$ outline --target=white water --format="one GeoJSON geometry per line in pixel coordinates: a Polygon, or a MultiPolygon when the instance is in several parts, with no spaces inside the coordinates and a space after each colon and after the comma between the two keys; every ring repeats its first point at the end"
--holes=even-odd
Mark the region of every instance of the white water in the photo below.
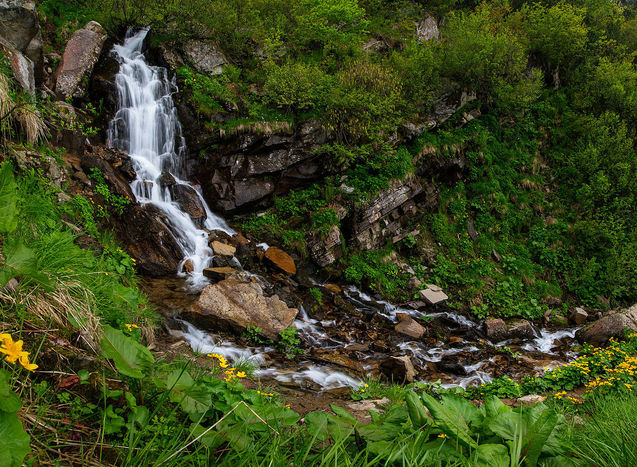
{"type": "MultiPolygon", "coordinates": [[[[130,185],[138,201],[142,204],[150,203],[158,207],[167,217],[184,257],[177,273],[181,275],[181,267],[189,259],[194,269],[188,279],[191,285],[200,286],[207,283],[202,270],[209,265],[213,253],[208,244],[208,233],[195,225],[189,215],[181,210],[177,203],[172,200],[169,190],[161,187],[158,180],[164,170],[175,178],[177,185],[190,185],[179,177],[183,175],[183,166],[186,147],[171,94],[177,90],[175,82],[168,79],[166,68],[149,66],[142,52],[142,45],[149,30],[141,30],[135,33],[129,31],[123,44],[114,46],[112,53],[121,66],[115,79],[118,95],[119,109],[109,126],[108,135],[109,145],[128,153],[132,160],[138,177],[130,185]]],[[[209,230],[219,230],[234,234],[224,220],[211,212],[197,188],[194,189],[206,213],[205,228],[209,230]]]]}

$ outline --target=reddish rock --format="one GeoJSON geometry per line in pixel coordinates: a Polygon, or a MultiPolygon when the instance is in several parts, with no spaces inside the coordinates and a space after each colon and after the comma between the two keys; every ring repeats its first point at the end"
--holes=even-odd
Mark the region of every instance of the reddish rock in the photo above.
{"type": "Polygon", "coordinates": [[[495,342],[498,342],[504,340],[508,337],[508,329],[506,324],[503,320],[498,318],[499,319],[487,319],[484,324],[485,331],[487,338],[495,342]]]}
{"type": "Polygon", "coordinates": [[[189,259],[185,261],[182,267],[182,271],[187,274],[193,273],[194,267],[192,260],[189,259]]]}
{"type": "Polygon", "coordinates": [[[265,254],[265,259],[271,264],[280,270],[287,274],[292,275],[296,274],[296,268],[295,263],[292,257],[285,252],[279,248],[272,246],[274,247],[269,247],[265,254]]]}
{"type": "Polygon", "coordinates": [[[55,91],[63,100],[69,97],[76,97],[80,98],[84,96],[86,92],[86,84],[95,64],[100,56],[103,45],[106,39],[106,33],[100,24],[92,20],[83,28],[76,31],[67,44],[65,50],[62,61],[57,73],[57,79],[55,91]]]}
{"type": "Polygon", "coordinates": [[[569,316],[569,320],[574,323],[578,325],[580,325],[586,322],[588,318],[588,314],[583,308],[579,307],[577,307],[569,316]]]}
{"type": "Polygon", "coordinates": [[[395,330],[400,333],[417,339],[421,338],[425,331],[425,328],[408,315],[395,326],[395,330]]]}
{"type": "Polygon", "coordinates": [[[605,345],[611,337],[618,338],[623,338],[624,330],[628,329],[633,331],[637,331],[637,304],[630,308],[613,314],[604,316],[599,320],[580,329],[576,334],[576,338],[582,343],[588,343],[597,346],[605,345]]]}
{"type": "Polygon", "coordinates": [[[327,284],[323,287],[326,289],[334,293],[338,294],[342,292],[342,291],[341,287],[336,284],[327,284]]]}

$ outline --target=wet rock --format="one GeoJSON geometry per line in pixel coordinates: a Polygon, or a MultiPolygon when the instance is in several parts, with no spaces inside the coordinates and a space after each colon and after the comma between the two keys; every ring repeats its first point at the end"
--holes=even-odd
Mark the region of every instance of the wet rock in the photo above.
{"type": "Polygon", "coordinates": [[[463,365],[457,362],[451,361],[442,361],[436,365],[439,371],[449,374],[460,376],[467,376],[467,371],[463,365]]]}
{"type": "Polygon", "coordinates": [[[329,363],[340,366],[359,373],[363,373],[363,368],[361,362],[358,360],[353,359],[346,355],[341,349],[337,350],[332,350],[314,349],[311,354],[312,358],[322,362],[329,363]]]}
{"type": "Polygon", "coordinates": [[[498,342],[504,340],[508,338],[508,329],[506,324],[503,320],[498,318],[499,319],[486,319],[484,325],[485,333],[488,339],[494,342],[498,342]]]}
{"type": "Polygon", "coordinates": [[[230,277],[236,275],[240,273],[237,269],[229,267],[213,267],[211,268],[205,268],[203,271],[204,276],[216,282],[221,281],[230,277]]]}
{"type": "Polygon", "coordinates": [[[435,40],[437,41],[440,35],[437,23],[434,17],[426,13],[426,16],[420,20],[416,24],[416,37],[418,41],[422,42],[424,41],[435,40]]]}
{"type": "MultiPolygon", "coordinates": [[[[184,44],[183,49],[185,57],[189,60],[194,68],[201,73],[215,75],[223,73],[223,68],[228,62],[220,48],[214,43],[210,41],[198,40],[189,40],[184,44]]],[[[174,57],[168,57],[171,59],[174,57]]]]}
{"type": "Polygon", "coordinates": [[[223,256],[227,256],[231,257],[235,255],[236,249],[234,246],[216,241],[211,242],[211,246],[215,255],[223,256]]]}
{"type": "Polygon", "coordinates": [[[544,401],[546,397],[536,394],[530,394],[516,399],[516,401],[519,405],[526,406],[533,406],[544,401]]]}
{"type": "Polygon", "coordinates": [[[577,331],[576,336],[577,340],[581,343],[588,343],[597,346],[605,345],[611,337],[618,338],[623,337],[624,330],[628,329],[633,331],[637,330],[637,303],[629,308],[613,314],[604,316],[595,322],[588,325],[577,331]]]}
{"type": "Polygon", "coordinates": [[[98,146],[94,146],[86,145],[85,149],[80,157],[80,162],[81,170],[89,174],[91,169],[95,168],[99,169],[112,192],[134,201],[135,197],[130,187],[130,183],[135,177],[135,172],[132,168],[132,164],[129,156],[115,149],[98,146]]]}
{"type": "Polygon", "coordinates": [[[427,303],[433,305],[447,301],[448,297],[442,290],[439,286],[432,284],[427,284],[427,289],[419,291],[419,296],[427,303]]]}
{"type": "Polygon", "coordinates": [[[425,332],[425,328],[408,315],[405,315],[401,320],[395,327],[396,332],[418,339],[422,337],[425,332]]]}
{"type": "Polygon", "coordinates": [[[194,266],[192,260],[189,259],[185,261],[182,267],[182,272],[189,274],[193,272],[194,270],[194,266]]]}
{"type": "Polygon", "coordinates": [[[173,175],[169,173],[170,172],[164,170],[161,174],[157,181],[162,188],[167,188],[171,187],[177,183],[176,180],[173,175]]]}
{"type": "Polygon", "coordinates": [[[62,61],[57,73],[57,78],[55,91],[58,96],[63,99],[71,97],[80,98],[86,94],[88,79],[92,72],[93,68],[101,53],[103,45],[106,39],[106,33],[100,24],[92,20],[83,28],[76,31],[67,44],[65,50],[62,61]]]}
{"type": "Polygon", "coordinates": [[[574,323],[578,325],[580,325],[586,322],[588,318],[588,314],[583,308],[579,307],[577,307],[569,316],[569,320],[574,323]]]}
{"type": "Polygon", "coordinates": [[[406,356],[392,356],[382,361],[379,367],[382,375],[390,381],[398,383],[405,382],[413,382],[416,374],[415,370],[411,361],[410,357],[405,355],[406,356]]]}
{"type": "Polygon", "coordinates": [[[283,272],[287,274],[292,275],[296,274],[296,266],[294,261],[292,257],[285,252],[279,248],[272,246],[274,247],[269,247],[265,254],[265,259],[273,266],[283,272]]]}
{"type": "Polygon", "coordinates": [[[508,338],[516,338],[524,340],[529,340],[537,337],[537,333],[535,329],[532,324],[527,320],[522,319],[520,320],[515,320],[507,323],[508,333],[508,338]]]}
{"type": "Polygon", "coordinates": [[[448,344],[451,346],[456,346],[463,343],[464,341],[461,337],[455,336],[450,336],[448,340],[448,344]]]}
{"type": "Polygon", "coordinates": [[[243,282],[232,278],[228,278],[216,284],[206,286],[194,306],[188,311],[184,313],[185,318],[206,329],[215,328],[219,325],[242,330],[249,326],[254,328],[259,327],[265,335],[271,338],[277,338],[280,332],[293,324],[294,319],[299,311],[294,308],[290,308],[277,296],[265,297],[262,288],[255,282],[243,282]]]}
{"type": "Polygon", "coordinates": [[[136,259],[137,268],[141,273],[156,277],[172,274],[176,272],[183,257],[183,253],[176,239],[172,234],[172,230],[164,214],[157,208],[150,204],[142,206],[136,204],[127,208],[124,218],[120,221],[114,219],[114,225],[119,241],[127,246],[128,253],[136,259]]]}
{"type": "Polygon", "coordinates": [[[207,217],[206,211],[200,198],[195,189],[188,185],[179,183],[180,184],[174,183],[169,189],[173,201],[177,203],[181,210],[188,214],[197,226],[202,227],[207,217]]]}

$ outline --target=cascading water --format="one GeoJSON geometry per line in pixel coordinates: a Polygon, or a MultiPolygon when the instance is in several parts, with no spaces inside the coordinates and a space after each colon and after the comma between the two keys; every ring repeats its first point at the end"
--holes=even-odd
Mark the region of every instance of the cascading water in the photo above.
{"type": "MultiPolygon", "coordinates": [[[[181,275],[181,268],[186,261],[190,261],[193,269],[188,278],[191,285],[200,286],[206,283],[202,270],[209,265],[213,253],[208,244],[208,232],[197,226],[193,220],[172,198],[170,189],[160,183],[160,178],[167,173],[174,178],[174,185],[194,188],[180,177],[184,176],[183,161],[186,149],[172,95],[177,89],[174,81],[169,80],[167,70],[161,67],[149,66],[142,52],[142,46],[149,30],[129,31],[123,44],[114,46],[112,53],[121,66],[115,79],[119,101],[119,109],[110,123],[108,133],[109,145],[128,153],[134,164],[137,177],[130,185],[137,199],[141,204],[152,203],[164,213],[183,252],[184,258],[177,272],[181,275]]],[[[211,212],[198,190],[193,189],[207,215],[202,227],[209,230],[220,230],[234,234],[224,220],[211,212]]]]}

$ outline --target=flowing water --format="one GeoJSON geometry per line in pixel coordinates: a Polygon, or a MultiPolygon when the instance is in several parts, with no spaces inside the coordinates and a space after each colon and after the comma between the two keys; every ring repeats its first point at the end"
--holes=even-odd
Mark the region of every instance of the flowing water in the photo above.
{"type": "MultiPolygon", "coordinates": [[[[129,154],[134,164],[137,177],[130,185],[140,204],[152,204],[164,213],[183,252],[183,260],[177,275],[186,261],[191,261],[194,270],[186,278],[191,288],[201,289],[207,282],[202,272],[209,264],[214,254],[208,245],[208,231],[221,230],[230,234],[234,233],[224,220],[211,212],[197,188],[185,180],[184,160],[186,149],[172,95],[177,89],[174,80],[170,80],[166,69],[148,65],[141,48],[148,31],[128,32],[123,44],[114,46],[112,53],[121,66],[116,78],[119,101],[119,109],[109,125],[108,136],[110,145],[129,154]],[[198,226],[173,198],[170,189],[160,181],[165,177],[174,179],[174,184],[194,191],[205,211],[206,218],[203,224],[198,226]]],[[[401,353],[409,355],[416,366],[423,367],[456,358],[462,371],[459,376],[452,376],[443,384],[465,386],[490,380],[491,376],[484,368],[495,361],[484,354],[484,346],[476,336],[477,323],[454,311],[438,311],[434,313],[425,313],[373,299],[354,287],[348,287],[344,295],[359,311],[363,309],[365,315],[379,315],[391,323],[397,322],[399,312],[425,320],[437,320],[445,323],[449,331],[467,336],[460,345],[453,346],[440,341],[433,345],[401,335],[396,345],[401,353]]],[[[274,379],[282,383],[304,384],[310,382],[323,390],[346,386],[357,388],[361,381],[361,374],[351,374],[340,367],[309,360],[293,366],[278,362],[256,372],[258,376],[274,379]]],[[[250,360],[256,365],[262,365],[266,360],[266,354],[274,349],[240,346],[202,331],[183,321],[183,330],[173,332],[187,341],[194,350],[203,353],[217,352],[233,360],[250,360]]],[[[339,340],[335,320],[313,320],[301,305],[300,312],[295,324],[300,335],[312,349],[345,353],[356,344],[363,344],[353,339],[339,340]]],[[[525,344],[521,350],[552,357],[554,340],[573,337],[574,328],[552,333],[544,329],[537,338],[525,344]]],[[[358,357],[363,371],[374,367],[373,354],[358,357]]],[[[363,329],[369,324],[359,320],[356,324],[363,329]]],[[[262,243],[257,246],[267,251],[268,244],[262,243]]]]}
{"type": "MultiPolygon", "coordinates": [[[[138,177],[130,185],[138,201],[142,204],[151,203],[160,209],[166,216],[184,256],[180,269],[186,261],[190,261],[194,270],[188,277],[192,286],[203,286],[206,282],[202,272],[210,263],[213,253],[208,244],[208,232],[198,227],[188,214],[184,212],[172,198],[170,189],[161,185],[159,179],[166,173],[174,177],[175,184],[193,188],[183,179],[184,173],[183,167],[186,148],[172,95],[177,89],[174,80],[169,80],[166,68],[149,66],[141,49],[148,30],[129,31],[123,44],[114,46],[112,53],[121,66],[115,80],[118,93],[119,109],[109,125],[108,138],[110,145],[127,153],[133,162],[138,177]]],[[[211,212],[197,188],[195,192],[207,214],[203,226],[207,230],[222,230],[228,233],[233,233],[224,220],[211,212]]]]}

